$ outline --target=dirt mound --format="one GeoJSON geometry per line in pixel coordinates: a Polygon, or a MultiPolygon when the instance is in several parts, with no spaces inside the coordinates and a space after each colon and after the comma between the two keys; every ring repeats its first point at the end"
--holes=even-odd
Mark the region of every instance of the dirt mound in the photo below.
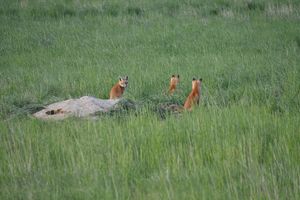
{"type": "Polygon", "coordinates": [[[103,112],[107,112],[114,108],[119,102],[122,99],[113,99],[115,100],[107,99],[99,99],[94,97],[88,96],[84,96],[78,99],[71,99],[51,104],[45,107],[46,108],[33,114],[33,116],[37,118],[46,120],[48,119],[59,120],[64,119],[70,117],[86,117],[94,115],[96,113],[103,112]]]}

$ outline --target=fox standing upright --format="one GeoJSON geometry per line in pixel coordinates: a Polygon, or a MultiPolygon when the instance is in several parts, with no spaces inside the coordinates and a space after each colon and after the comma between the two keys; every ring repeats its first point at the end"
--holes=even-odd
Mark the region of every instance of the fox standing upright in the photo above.
{"type": "Polygon", "coordinates": [[[191,110],[194,105],[199,105],[200,98],[201,94],[201,89],[202,79],[201,77],[198,81],[196,78],[193,78],[192,83],[192,90],[188,96],[184,104],[184,109],[191,110]]]}
{"type": "Polygon", "coordinates": [[[120,98],[123,94],[125,90],[125,89],[128,85],[128,76],[124,76],[126,77],[119,77],[119,81],[114,85],[110,91],[110,99],[115,99],[120,98]]]}
{"type": "Polygon", "coordinates": [[[172,75],[170,80],[169,93],[171,96],[173,94],[175,90],[177,85],[179,82],[179,75],[175,76],[176,75],[172,75]]]}

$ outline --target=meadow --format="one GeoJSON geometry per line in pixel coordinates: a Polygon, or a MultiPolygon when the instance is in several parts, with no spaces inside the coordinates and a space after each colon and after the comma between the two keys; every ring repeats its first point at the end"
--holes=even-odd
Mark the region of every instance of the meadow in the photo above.
{"type": "Polygon", "coordinates": [[[254,0],[250,1],[222,0],[194,0],[112,1],[57,0],[53,1],[33,0],[0,0],[0,199],[300,199],[300,30],[300,2],[296,0],[254,0]],[[129,85],[123,97],[136,104],[135,108],[130,108],[102,115],[96,120],[73,118],[61,121],[40,121],[30,115],[47,104],[87,95],[105,99],[109,97],[109,91],[120,75],[129,75],[129,85]],[[203,78],[201,104],[192,111],[176,115],[161,112],[161,105],[172,103],[182,105],[191,88],[192,77],[203,78]],[[180,74],[180,83],[174,96],[166,95],[171,74],[180,74]]]}

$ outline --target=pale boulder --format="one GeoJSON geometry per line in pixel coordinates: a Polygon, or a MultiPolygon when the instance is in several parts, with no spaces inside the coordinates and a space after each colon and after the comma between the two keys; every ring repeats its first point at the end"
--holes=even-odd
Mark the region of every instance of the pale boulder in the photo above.
{"type": "Polygon", "coordinates": [[[64,119],[70,117],[87,117],[92,116],[99,112],[107,112],[114,108],[120,101],[122,99],[99,99],[94,97],[88,96],[84,96],[78,99],[70,99],[63,101],[54,103],[47,106],[44,109],[37,112],[32,115],[38,119],[42,119],[47,120],[49,119],[58,120],[64,119]],[[54,112],[59,111],[56,113],[54,112]]]}

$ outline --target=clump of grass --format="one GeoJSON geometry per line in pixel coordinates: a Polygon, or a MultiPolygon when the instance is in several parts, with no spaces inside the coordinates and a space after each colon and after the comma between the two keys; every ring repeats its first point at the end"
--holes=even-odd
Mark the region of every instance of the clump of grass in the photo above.
{"type": "Polygon", "coordinates": [[[121,13],[121,9],[119,5],[118,4],[114,4],[106,3],[108,4],[104,4],[104,7],[103,5],[102,10],[103,14],[115,17],[119,15],[121,13]]]}
{"type": "Polygon", "coordinates": [[[130,115],[138,115],[138,114],[142,108],[143,104],[142,106],[141,103],[130,99],[122,99],[119,103],[110,110],[107,112],[102,112],[102,111],[94,113],[94,119],[106,117],[114,117],[114,119],[126,120],[126,118],[130,115]]]}
{"type": "Polygon", "coordinates": [[[79,10],[78,13],[79,16],[84,17],[95,16],[93,17],[101,15],[101,10],[98,8],[94,7],[90,7],[88,8],[84,8],[79,10]]]}
{"type": "Polygon", "coordinates": [[[138,7],[128,7],[127,9],[127,13],[132,16],[139,16],[143,15],[144,12],[142,8],[138,7]]]}
{"type": "Polygon", "coordinates": [[[0,118],[6,119],[13,118],[28,116],[40,110],[44,109],[44,105],[41,104],[33,101],[34,100],[30,99],[26,98],[28,99],[14,99],[10,100],[13,102],[9,102],[12,104],[1,104],[1,113],[0,118]]]}
{"type": "Polygon", "coordinates": [[[234,17],[234,12],[232,10],[228,9],[222,9],[220,14],[222,14],[220,15],[226,18],[230,18],[234,17]]]}
{"type": "Polygon", "coordinates": [[[58,5],[55,6],[50,14],[50,16],[55,18],[68,17],[72,17],[76,15],[76,11],[75,10],[63,5],[58,4],[58,5]]]}
{"type": "Polygon", "coordinates": [[[167,1],[165,2],[156,4],[154,8],[155,11],[157,11],[162,14],[169,16],[174,16],[178,14],[180,9],[180,4],[176,1],[167,1]]]}
{"type": "Polygon", "coordinates": [[[0,8],[0,16],[8,16],[10,18],[15,19],[19,19],[21,16],[22,11],[18,10],[20,9],[14,8],[9,8],[3,9],[5,8],[0,8]]]}
{"type": "Polygon", "coordinates": [[[221,2],[213,6],[213,8],[210,8],[209,13],[209,15],[216,16],[221,15],[219,16],[226,17],[232,17],[233,15],[233,8],[232,8],[230,3],[226,2],[221,2]]]}
{"type": "Polygon", "coordinates": [[[295,38],[296,43],[299,49],[300,47],[300,37],[299,36],[295,38]]]}
{"type": "Polygon", "coordinates": [[[73,17],[77,15],[76,11],[75,10],[62,5],[56,5],[55,7],[49,8],[34,8],[30,9],[30,16],[34,18],[34,19],[47,18],[53,18],[58,19],[66,17],[73,17]]]}
{"type": "Polygon", "coordinates": [[[219,13],[219,9],[215,8],[209,11],[210,16],[211,15],[218,15],[219,13]]]}
{"type": "Polygon", "coordinates": [[[251,1],[246,3],[247,9],[249,9],[251,11],[259,10],[260,11],[264,11],[265,9],[265,4],[263,2],[259,2],[251,1]]]}
{"type": "MultiPolygon", "coordinates": [[[[30,15],[36,19],[48,17],[58,19],[66,17],[73,17],[80,16],[78,17],[97,16],[106,16],[104,15],[115,17],[121,14],[122,12],[121,8],[120,6],[116,4],[107,3],[100,7],[87,7],[76,9],[72,7],[65,5],[60,4],[47,8],[31,8],[30,11],[30,15]]],[[[131,15],[135,12],[137,12],[134,14],[139,15],[143,13],[137,9],[135,10],[131,10],[127,13],[131,15]]]]}
{"type": "Polygon", "coordinates": [[[294,15],[295,14],[295,10],[293,5],[291,4],[268,4],[268,6],[266,10],[266,14],[269,16],[278,17],[289,17],[294,15]]]}

